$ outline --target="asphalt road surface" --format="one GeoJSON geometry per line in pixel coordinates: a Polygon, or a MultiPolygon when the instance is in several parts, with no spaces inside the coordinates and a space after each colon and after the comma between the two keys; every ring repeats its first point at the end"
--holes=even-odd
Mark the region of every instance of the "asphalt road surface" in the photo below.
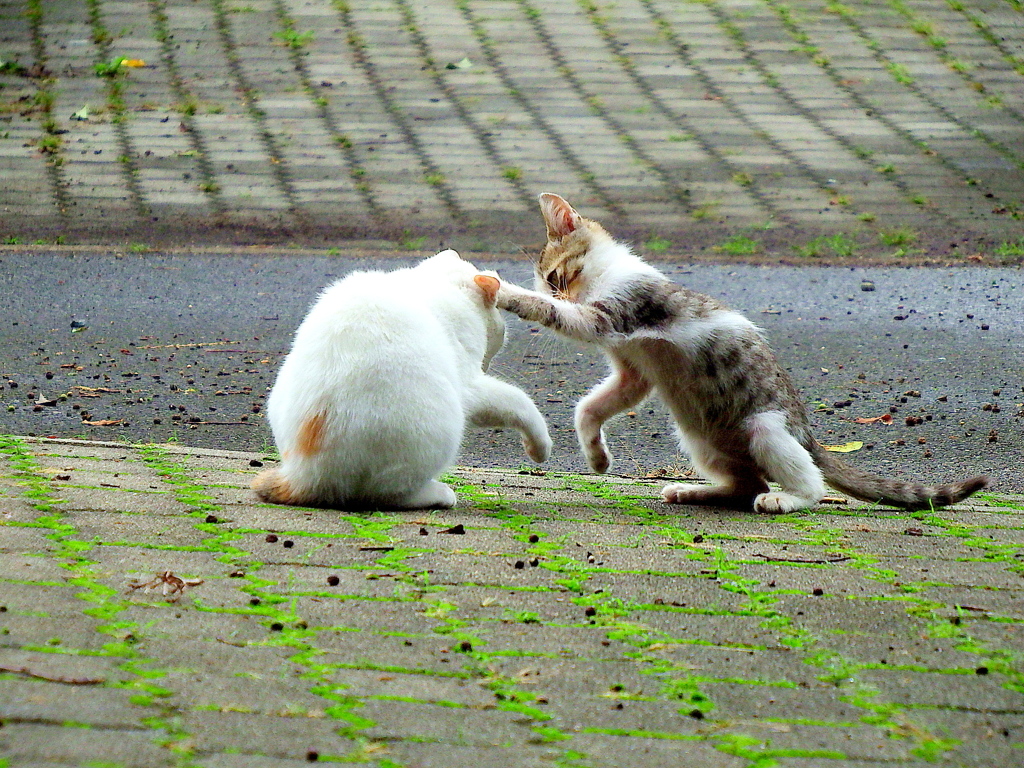
{"type": "MultiPolygon", "coordinates": [[[[264,400],[295,330],[320,288],[358,268],[390,269],[415,257],[392,254],[358,257],[281,253],[117,254],[105,251],[8,251],[0,252],[0,433],[142,442],[177,441],[185,445],[271,451],[274,443],[264,419],[264,400]]],[[[673,280],[723,299],[761,325],[807,401],[819,441],[831,445],[863,442],[848,458],[860,466],[894,475],[938,482],[981,472],[991,474],[999,491],[1024,492],[1020,469],[1024,404],[1024,279],[1019,270],[981,268],[933,269],[684,265],[660,264],[673,280]],[[853,422],[889,415],[892,424],[853,422]]],[[[573,436],[571,408],[581,394],[605,375],[605,364],[597,350],[576,346],[509,316],[507,345],[492,365],[492,372],[526,389],[547,417],[556,446],[547,469],[584,470],[573,436]]],[[[685,475],[687,466],[675,447],[670,423],[661,404],[652,399],[608,426],[616,473],[685,475]]],[[[460,464],[514,467],[529,464],[514,433],[473,429],[467,434],[460,464]]],[[[528,261],[478,258],[476,262],[517,283],[530,282],[528,261]]]]}

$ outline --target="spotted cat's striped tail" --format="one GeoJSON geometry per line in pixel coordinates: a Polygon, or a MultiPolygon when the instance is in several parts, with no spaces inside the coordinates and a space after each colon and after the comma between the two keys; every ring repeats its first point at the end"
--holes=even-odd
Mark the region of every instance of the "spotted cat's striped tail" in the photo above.
{"type": "Polygon", "coordinates": [[[816,443],[811,452],[816,465],[820,468],[828,484],[837,490],[861,500],[914,510],[923,510],[951,505],[964,499],[989,485],[989,477],[977,476],[956,482],[930,486],[920,483],[890,479],[863,471],[842,460],[816,443]]]}

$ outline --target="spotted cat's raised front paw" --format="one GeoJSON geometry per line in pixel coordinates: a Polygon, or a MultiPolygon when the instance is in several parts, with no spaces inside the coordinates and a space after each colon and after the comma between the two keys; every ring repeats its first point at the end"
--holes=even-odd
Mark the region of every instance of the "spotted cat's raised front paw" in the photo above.
{"type": "Polygon", "coordinates": [[[495,306],[500,309],[514,311],[518,305],[518,301],[525,292],[523,288],[502,280],[495,296],[495,306]]]}
{"type": "Polygon", "coordinates": [[[577,417],[577,435],[581,450],[591,470],[599,475],[608,472],[613,462],[613,458],[608,448],[600,429],[588,428],[588,424],[582,423],[577,417]]]}
{"type": "Polygon", "coordinates": [[[586,452],[586,459],[588,464],[592,471],[598,474],[606,474],[612,466],[613,458],[605,446],[601,445],[595,449],[591,449],[586,452]]]}

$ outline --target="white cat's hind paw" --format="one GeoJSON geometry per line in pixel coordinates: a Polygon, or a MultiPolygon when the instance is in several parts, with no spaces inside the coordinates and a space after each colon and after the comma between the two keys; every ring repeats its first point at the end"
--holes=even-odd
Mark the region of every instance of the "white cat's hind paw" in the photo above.
{"type": "Polygon", "coordinates": [[[435,480],[430,480],[427,484],[404,500],[400,507],[408,509],[445,509],[454,507],[457,502],[457,497],[454,491],[447,485],[435,480]]]}
{"type": "Polygon", "coordinates": [[[815,501],[803,498],[782,492],[766,492],[755,497],[753,507],[755,512],[767,514],[783,514],[814,507],[815,501]]]}

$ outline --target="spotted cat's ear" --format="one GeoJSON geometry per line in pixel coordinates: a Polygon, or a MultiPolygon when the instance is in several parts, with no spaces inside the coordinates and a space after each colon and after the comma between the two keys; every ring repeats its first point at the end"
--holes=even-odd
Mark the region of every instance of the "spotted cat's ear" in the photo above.
{"type": "Polygon", "coordinates": [[[500,288],[500,280],[492,275],[478,274],[473,278],[476,285],[480,288],[483,295],[485,306],[492,307],[496,305],[497,294],[500,288]]]}
{"type": "Polygon", "coordinates": [[[558,240],[576,230],[581,221],[581,217],[566,200],[553,193],[541,193],[538,198],[546,226],[549,240],[558,240]]]}

